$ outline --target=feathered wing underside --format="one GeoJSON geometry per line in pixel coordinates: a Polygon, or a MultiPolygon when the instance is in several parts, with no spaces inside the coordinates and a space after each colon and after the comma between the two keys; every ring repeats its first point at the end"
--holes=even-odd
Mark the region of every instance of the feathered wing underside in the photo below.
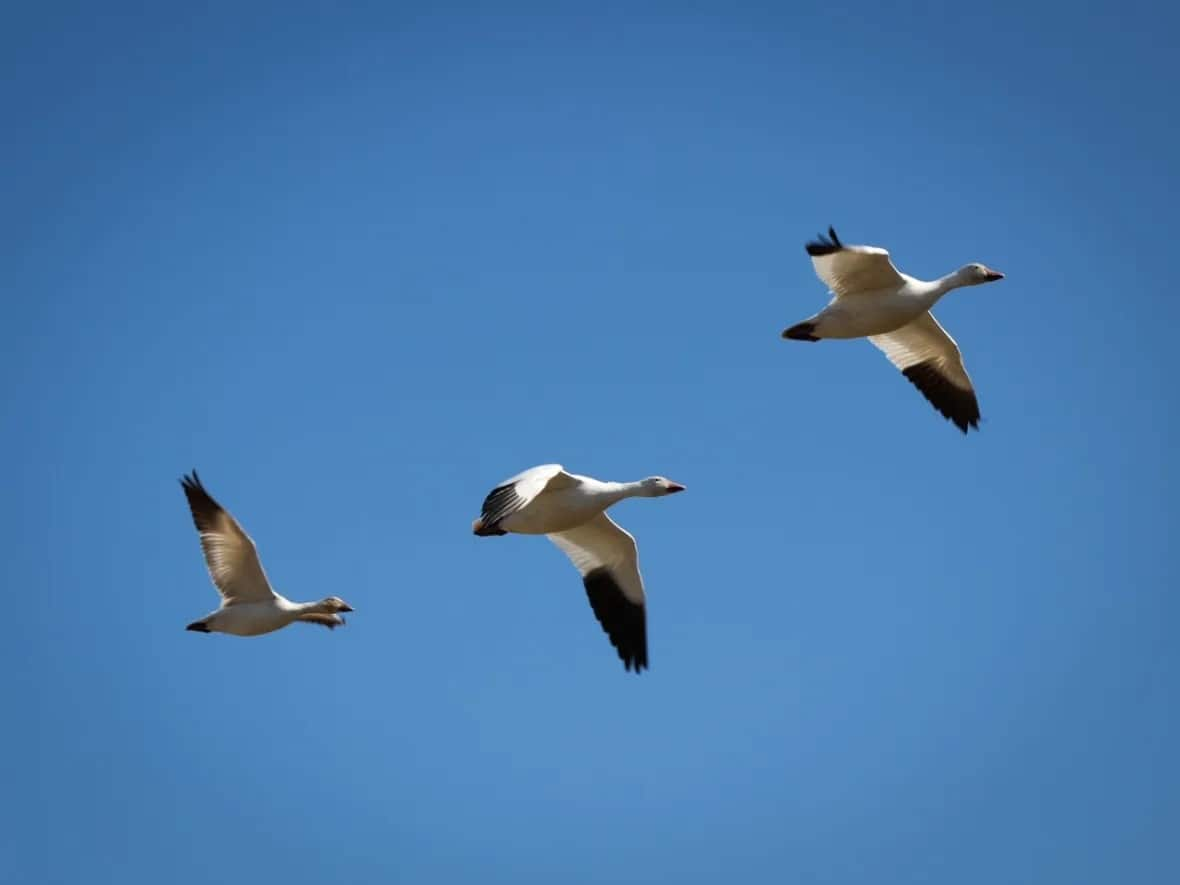
{"type": "Polygon", "coordinates": [[[808,242],[805,247],[812,260],[813,266],[818,277],[832,292],[837,298],[884,291],[898,288],[905,283],[905,279],[892,263],[888,251],[879,247],[859,245],[844,245],[831,226],[827,237],[821,235],[815,240],[808,242]]]}
{"type": "Polygon", "coordinates": [[[222,596],[224,605],[246,602],[270,601],[275,595],[260,562],[255,544],[232,516],[206,491],[195,470],[182,478],[181,482],[200,540],[205,559],[212,581],[222,596]]]}
{"type": "Polygon", "coordinates": [[[577,482],[558,463],[531,468],[501,483],[488,494],[483,503],[479,521],[482,532],[493,533],[502,520],[524,508],[542,492],[549,488],[565,488],[577,482]]]}
{"type": "Polygon", "coordinates": [[[646,633],[645,592],[638,566],[637,548],[633,537],[603,512],[589,521],[573,529],[547,536],[564,552],[579,571],[593,612],[627,669],[639,672],[649,666],[646,633]]]}
{"type": "Polygon", "coordinates": [[[965,434],[969,428],[978,429],[980,414],[977,398],[957,344],[931,314],[927,313],[892,333],[868,337],[942,415],[949,420],[965,434]]]}

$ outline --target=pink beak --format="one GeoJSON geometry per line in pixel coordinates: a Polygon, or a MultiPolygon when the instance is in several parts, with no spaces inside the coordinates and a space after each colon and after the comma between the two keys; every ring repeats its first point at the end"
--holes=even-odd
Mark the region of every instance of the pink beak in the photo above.
{"type": "Polygon", "coordinates": [[[986,276],[986,281],[994,281],[1002,279],[1006,276],[1002,273],[994,270],[988,269],[986,276]]]}
{"type": "Polygon", "coordinates": [[[672,493],[684,491],[686,488],[685,486],[674,482],[669,482],[668,487],[668,492],[672,493]]]}

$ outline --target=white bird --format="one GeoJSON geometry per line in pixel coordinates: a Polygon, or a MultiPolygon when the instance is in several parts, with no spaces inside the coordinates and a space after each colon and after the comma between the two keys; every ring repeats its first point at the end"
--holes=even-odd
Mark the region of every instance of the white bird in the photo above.
{"type": "Polygon", "coordinates": [[[648,666],[644,587],[638,564],[637,546],[633,537],[607,516],[606,509],[627,497],[658,497],[682,491],[686,488],[659,475],[634,482],[607,482],[566,472],[560,464],[535,466],[501,483],[490,492],[483,503],[481,516],[473,522],[473,532],[483,537],[512,533],[545,535],[565,553],[582,576],[591,607],[627,670],[638,673],[648,666]]]}
{"type": "Polygon", "coordinates": [[[830,288],[833,298],[823,311],[783,331],[783,338],[808,341],[867,337],[908,378],[937,410],[966,434],[969,427],[977,429],[980,415],[977,399],[957,345],[930,312],[931,307],[951,289],[1004,279],[1004,274],[974,262],[934,281],[919,280],[898,271],[884,248],[860,245],[846,246],[839,239],[831,226],[827,236],[805,244],[818,277],[830,288]]]}
{"type": "Polygon", "coordinates": [[[221,608],[186,626],[187,630],[206,633],[219,632],[242,636],[253,636],[272,632],[297,621],[316,623],[333,629],[346,623],[339,613],[354,610],[341,599],[332,595],[318,602],[298,603],[288,600],[273,590],[263,569],[254,543],[232,516],[209,495],[195,471],[180,480],[199,536],[209,573],[222,598],[221,608]]]}

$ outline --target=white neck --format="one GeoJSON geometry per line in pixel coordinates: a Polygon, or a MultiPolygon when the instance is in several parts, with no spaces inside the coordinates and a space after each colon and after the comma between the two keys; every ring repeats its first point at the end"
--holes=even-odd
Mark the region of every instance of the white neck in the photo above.
{"type": "Polygon", "coordinates": [[[646,486],[640,481],[632,482],[600,482],[600,488],[595,491],[596,495],[606,499],[612,504],[630,497],[646,497],[654,496],[656,490],[652,487],[646,486]]]}
{"type": "Polygon", "coordinates": [[[932,303],[939,299],[948,292],[954,289],[966,285],[967,281],[962,272],[962,268],[935,280],[927,284],[930,288],[929,294],[932,299],[932,303]]]}

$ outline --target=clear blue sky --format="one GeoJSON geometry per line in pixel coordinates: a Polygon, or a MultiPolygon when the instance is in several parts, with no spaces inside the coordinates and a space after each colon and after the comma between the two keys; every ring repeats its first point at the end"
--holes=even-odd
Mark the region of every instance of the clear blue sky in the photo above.
{"type": "Polygon", "coordinates": [[[15,882],[787,883],[1159,883],[1180,881],[1180,744],[1174,366],[1177,156],[1175,10],[1131,1],[1079,8],[1024,2],[905,10],[875,4],[508,7],[371,4],[28,5],[7,10],[0,30],[3,106],[2,516],[8,681],[2,879],[15,882]],[[1004,283],[951,294],[937,312],[962,346],[983,407],[982,432],[963,439],[866,342],[786,343],[778,332],[825,303],[801,243],[830,223],[849,241],[886,245],[904,270],[930,278],[975,260],[1007,272],[1004,283]],[[623,503],[614,515],[638,536],[649,595],[650,673],[626,675],[593,619],[574,570],[541,538],[473,538],[469,523],[495,481],[547,460],[606,479],[662,473],[689,486],[683,497],[623,503]],[[276,587],[299,600],[339,593],[357,609],[344,631],[299,626],[253,641],[183,632],[215,604],[177,478],[192,466],[254,536],[276,587]]]}

